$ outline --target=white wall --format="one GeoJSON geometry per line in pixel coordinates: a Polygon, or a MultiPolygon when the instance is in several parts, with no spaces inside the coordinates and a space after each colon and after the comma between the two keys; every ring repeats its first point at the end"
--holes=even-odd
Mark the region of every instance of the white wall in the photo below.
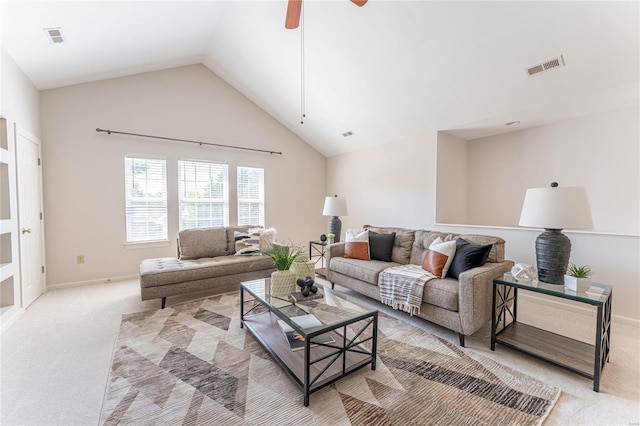
{"type": "Polygon", "coordinates": [[[469,146],[468,141],[439,131],[438,136],[436,166],[437,170],[436,223],[468,223],[468,201],[469,171],[469,146]]]}
{"type": "MultiPolygon", "coordinates": [[[[541,230],[487,226],[451,225],[435,225],[436,151],[437,134],[433,133],[397,144],[390,144],[327,159],[328,190],[348,197],[349,216],[345,222],[351,227],[359,227],[366,223],[384,226],[398,226],[448,231],[460,233],[477,233],[501,236],[506,240],[506,257],[515,261],[535,264],[535,239],[541,230]]],[[[536,158],[558,156],[564,159],[579,158],[579,162],[555,162],[563,170],[557,174],[548,171],[540,178],[542,186],[552,178],[564,185],[586,185],[590,197],[606,197],[611,203],[600,203],[594,214],[594,221],[600,229],[632,230],[637,227],[638,173],[638,114],[636,109],[576,120],[522,133],[521,140],[537,148],[536,158]],[[560,147],[545,140],[535,139],[553,135],[553,141],[559,144],[564,140],[577,141],[575,146],[560,147]],[[576,177],[594,174],[584,184],[576,177]],[[590,142],[576,153],[582,141],[590,142]],[[622,141],[620,146],[615,146],[615,141],[622,141]],[[626,196],[632,203],[626,205],[626,196]],[[609,184],[600,183],[605,178],[609,184]],[[591,136],[594,131],[600,136],[591,136]]],[[[591,232],[576,232],[566,231],[573,244],[571,262],[591,265],[595,272],[594,281],[614,285],[613,312],[615,316],[640,321],[640,262],[640,238],[632,235],[616,235],[591,232]]],[[[486,159],[495,154],[494,169],[503,166],[515,173],[520,171],[517,165],[524,158],[519,151],[511,152],[508,146],[493,146],[493,141],[480,146],[469,145],[469,193],[477,188],[474,175],[476,156],[486,159]]],[[[504,197],[501,191],[486,183],[487,196],[493,201],[486,210],[500,218],[504,197]]],[[[503,176],[502,188],[510,188],[510,176],[503,176]]],[[[449,189],[455,202],[459,202],[459,195],[454,187],[449,189]]],[[[464,150],[458,146],[450,151],[464,154],[464,150]]],[[[444,167],[459,167],[454,161],[444,167]]],[[[474,208],[469,205],[469,215],[474,208]]],[[[467,161],[463,157],[459,163],[467,161]]]]}
{"type": "Polygon", "coordinates": [[[385,226],[422,227],[435,221],[435,175],[436,133],[396,143],[383,145],[349,154],[330,158],[327,163],[327,189],[329,194],[336,194],[346,197],[349,215],[341,218],[343,224],[343,238],[346,229],[360,227],[365,224],[385,226]]]}
{"type": "Polygon", "coordinates": [[[303,243],[316,238],[326,228],[325,219],[321,214],[325,190],[326,159],[201,64],[191,66],[43,91],[41,95],[42,105],[43,158],[46,240],[49,285],[90,281],[137,274],[139,262],[144,258],[175,256],[178,227],[177,188],[177,160],[185,158],[228,162],[231,171],[238,165],[253,165],[265,168],[266,194],[266,225],[278,228],[278,240],[303,243]],[[145,154],[167,158],[169,225],[169,243],[163,246],[125,249],[124,182],[123,164],[125,154],[145,154]],[[95,132],[97,128],[186,139],[284,152],[282,156],[95,132]],[[76,264],[76,255],[85,255],[85,264],[76,264]]]}
{"type": "MultiPolygon", "coordinates": [[[[504,226],[517,226],[526,189],[536,187],[547,187],[554,180],[562,186],[585,186],[589,199],[594,227],[594,231],[640,235],[640,142],[639,123],[640,112],[637,107],[608,113],[579,118],[548,125],[471,141],[468,145],[469,180],[468,185],[468,220],[464,222],[447,222],[504,226]]],[[[454,159],[449,166],[455,168],[454,159]]]]}
{"type": "Polygon", "coordinates": [[[39,92],[13,60],[2,48],[1,51],[2,58],[1,63],[1,81],[2,95],[0,98],[0,112],[7,120],[12,130],[14,121],[21,128],[26,131],[39,138],[41,134],[40,119],[40,97],[39,92]]]}

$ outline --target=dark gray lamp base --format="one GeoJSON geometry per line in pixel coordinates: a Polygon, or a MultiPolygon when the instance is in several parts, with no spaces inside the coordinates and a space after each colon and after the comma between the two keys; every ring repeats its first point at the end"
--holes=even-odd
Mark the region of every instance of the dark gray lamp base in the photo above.
{"type": "Polygon", "coordinates": [[[536,238],[536,253],[538,273],[538,281],[551,284],[564,284],[564,276],[566,272],[570,256],[571,247],[571,243],[568,237],[563,234],[560,229],[545,229],[545,231],[536,238]]]}
{"type": "Polygon", "coordinates": [[[337,217],[339,216],[334,216],[330,219],[329,224],[329,233],[334,234],[335,236],[335,243],[340,242],[341,224],[341,220],[337,217]]]}

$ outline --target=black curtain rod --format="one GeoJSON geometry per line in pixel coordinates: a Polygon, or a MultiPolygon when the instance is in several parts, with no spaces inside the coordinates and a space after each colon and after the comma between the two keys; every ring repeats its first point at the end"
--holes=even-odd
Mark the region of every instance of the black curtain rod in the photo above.
{"type": "Polygon", "coordinates": [[[96,131],[97,133],[104,132],[108,134],[118,134],[127,135],[150,138],[173,141],[191,143],[202,145],[206,145],[227,148],[244,150],[274,154],[282,155],[282,152],[250,148],[219,144],[205,142],[174,138],[157,136],[140,134],[126,132],[122,132],[113,130],[108,130],[97,128],[96,131]]]}

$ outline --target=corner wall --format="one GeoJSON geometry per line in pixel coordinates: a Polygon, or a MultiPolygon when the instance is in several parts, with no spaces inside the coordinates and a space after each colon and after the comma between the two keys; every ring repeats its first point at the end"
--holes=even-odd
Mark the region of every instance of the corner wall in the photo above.
{"type": "MultiPolygon", "coordinates": [[[[435,218],[436,201],[445,202],[448,191],[454,204],[460,202],[460,194],[465,188],[450,188],[445,193],[436,195],[436,167],[456,167],[455,158],[448,164],[439,164],[436,152],[437,132],[398,143],[389,144],[327,159],[327,190],[347,197],[349,217],[343,219],[343,228],[358,228],[365,224],[441,230],[446,232],[486,234],[500,236],[506,240],[506,257],[517,262],[535,264],[535,239],[541,230],[487,225],[449,224],[436,225],[435,218]]],[[[583,167],[585,160],[579,163],[556,164],[555,168],[562,166],[561,176],[557,178],[561,183],[579,185],[576,176],[592,171],[596,176],[606,175],[611,192],[606,195],[616,199],[612,204],[602,203],[594,215],[602,222],[632,230],[637,226],[638,208],[638,138],[625,139],[634,135],[627,130],[637,128],[638,118],[631,109],[600,117],[605,122],[617,121],[626,129],[624,147],[616,149],[613,158],[605,154],[611,150],[611,140],[622,131],[610,126],[611,138],[595,138],[604,145],[596,151],[589,147],[584,147],[584,153],[595,153],[595,157],[586,163],[587,171],[572,171],[567,164],[583,167]],[[624,180],[624,189],[634,191],[626,200],[613,190],[610,183],[624,180]]],[[[566,231],[573,244],[571,261],[590,265],[595,272],[593,281],[614,285],[613,314],[640,325],[640,263],[640,237],[632,234],[620,235],[591,232],[576,232],[566,231]]],[[[514,174],[524,157],[491,143],[473,148],[470,142],[468,159],[462,158],[460,164],[469,161],[469,191],[476,187],[473,162],[492,156],[507,164],[514,174]],[[483,152],[482,157],[475,149],[483,152]]],[[[596,116],[577,123],[558,123],[564,140],[571,140],[578,145],[587,138],[596,116]]],[[[539,148],[538,156],[557,156],[559,148],[553,143],[534,141],[532,130],[522,137],[539,148]]],[[[501,216],[501,194],[490,185],[484,190],[497,192],[498,200],[493,199],[485,208],[489,218],[501,216]]],[[[562,151],[563,158],[577,148],[562,151]]],[[[549,179],[546,175],[541,177],[543,183],[549,179]]],[[[503,174],[501,180],[509,180],[503,174]]],[[[476,209],[470,203],[469,210],[476,209]]]]}
{"type": "MultiPolygon", "coordinates": [[[[279,241],[304,243],[320,234],[325,226],[321,212],[325,195],[326,161],[324,157],[205,67],[196,65],[42,91],[42,133],[47,265],[49,285],[99,281],[137,274],[141,259],[175,256],[178,227],[177,186],[177,159],[221,161],[228,163],[231,173],[238,164],[265,168],[266,225],[277,228],[279,241]],[[142,154],[167,158],[169,242],[161,246],[143,245],[136,249],[125,248],[124,157],[128,154],[142,154]],[[284,152],[281,156],[222,148],[95,132],[97,128],[186,139],[284,152]],[[76,264],[76,255],[85,255],[85,264],[76,264]]],[[[230,191],[235,191],[235,184],[230,180],[230,191]]]]}

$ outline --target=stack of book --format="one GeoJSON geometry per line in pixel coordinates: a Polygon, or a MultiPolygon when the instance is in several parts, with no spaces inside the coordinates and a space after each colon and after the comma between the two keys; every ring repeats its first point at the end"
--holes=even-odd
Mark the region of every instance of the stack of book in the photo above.
{"type": "MultiPolygon", "coordinates": [[[[305,337],[299,333],[282,320],[278,320],[278,323],[288,341],[292,351],[300,350],[305,348],[305,337]]],[[[292,321],[303,329],[315,327],[324,325],[313,314],[291,317],[292,321]]],[[[318,343],[327,344],[336,342],[329,333],[326,333],[321,335],[313,337],[312,340],[311,346],[317,346],[318,343]]]]}

